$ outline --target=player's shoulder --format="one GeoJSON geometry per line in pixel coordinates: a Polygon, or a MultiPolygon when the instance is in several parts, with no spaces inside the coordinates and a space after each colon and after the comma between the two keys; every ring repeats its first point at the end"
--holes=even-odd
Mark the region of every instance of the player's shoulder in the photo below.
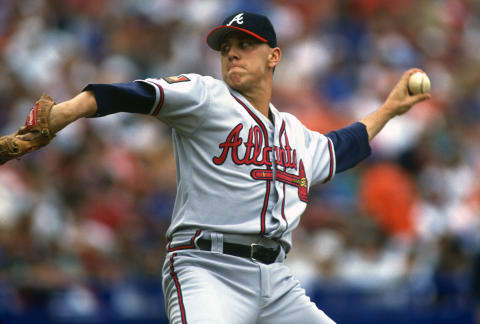
{"type": "Polygon", "coordinates": [[[310,129],[296,116],[290,113],[286,112],[280,112],[280,116],[281,115],[283,120],[288,124],[290,128],[298,132],[302,133],[306,135],[306,134],[318,136],[323,136],[322,134],[316,131],[314,131],[310,129]]]}
{"type": "Polygon", "coordinates": [[[304,126],[302,122],[294,115],[290,113],[286,112],[279,112],[280,116],[281,114],[282,119],[296,127],[304,126]]]}

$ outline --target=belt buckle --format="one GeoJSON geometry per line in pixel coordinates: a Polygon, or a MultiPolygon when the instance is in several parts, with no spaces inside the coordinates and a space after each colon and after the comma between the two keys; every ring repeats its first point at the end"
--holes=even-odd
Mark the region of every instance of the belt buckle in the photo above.
{"type": "Polygon", "coordinates": [[[253,243],[249,246],[251,247],[250,254],[250,259],[253,261],[257,261],[262,262],[262,261],[255,258],[254,256],[255,250],[256,252],[256,248],[262,246],[259,244],[253,243]]]}

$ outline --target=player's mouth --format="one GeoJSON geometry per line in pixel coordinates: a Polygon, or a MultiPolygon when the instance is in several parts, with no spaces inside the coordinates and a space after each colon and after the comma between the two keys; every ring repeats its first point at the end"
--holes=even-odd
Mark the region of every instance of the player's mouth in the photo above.
{"type": "Polygon", "coordinates": [[[229,73],[231,71],[239,70],[243,70],[245,69],[244,67],[240,65],[234,65],[236,64],[229,66],[228,69],[229,73]]]}

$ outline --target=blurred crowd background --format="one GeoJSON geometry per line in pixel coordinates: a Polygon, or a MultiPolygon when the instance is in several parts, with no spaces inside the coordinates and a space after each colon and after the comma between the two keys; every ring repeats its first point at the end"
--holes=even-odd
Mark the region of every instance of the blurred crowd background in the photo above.
{"type": "MultiPolygon", "coordinates": [[[[340,323],[417,323],[480,323],[480,114],[480,2],[475,0],[196,0],[0,0],[0,134],[13,133],[23,122],[34,101],[45,92],[60,102],[75,96],[89,83],[113,83],[192,72],[221,78],[219,58],[204,42],[208,31],[237,9],[268,14],[276,28],[283,58],[275,73],[273,102],[279,110],[293,113],[311,129],[324,133],[347,125],[379,107],[404,70],[414,66],[424,69],[432,80],[432,100],[417,105],[412,111],[391,121],[372,143],[373,155],[354,169],[337,175],[331,183],[310,189],[311,202],[294,237],[294,247],[286,261],[317,305],[340,323]]],[[[160,277],[165,250],[165,231],[169,223],[176,189],[170,130],[154,118],[123,113],[96,119],[82,119],[62,130],[48,147],[0,167],[0,321],[7,323],[101,322],[108,323],[166,323],[160,277]]]]}

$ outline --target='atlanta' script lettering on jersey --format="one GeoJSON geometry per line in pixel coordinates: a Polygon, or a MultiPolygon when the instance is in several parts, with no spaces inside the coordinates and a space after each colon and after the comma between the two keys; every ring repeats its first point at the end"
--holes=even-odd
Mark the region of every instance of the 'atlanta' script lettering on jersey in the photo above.
{"type": "MultiPolygon", "coordinates": [[[[272,166],[272,162],[270,158],[270,152],[272,151],[272,147],[264,146],[263,139],[263,135],[260,127],[254,126],[250,128],[248,138],[246,142],[240,137],[240,133],[243,128],[243,124],[238,124],[229,134],[224,142],[218,145],[222,150],[221,155],[213,157],[213,162],[217,165],[223,164],[230,153],[231,158],[234,163],[238,165],[260,165],[272,166]],[[245,150],[243,156],[240,156],[239,149],[243,143],[245,150]]],[[[285,141],[286,145],[281,147],[274,146],[273,149],[276,154],[276,164],[286,168],[297,169],[297,163],[296,150],[290,147],[286,132],[284,132],[285,141]]]]}

